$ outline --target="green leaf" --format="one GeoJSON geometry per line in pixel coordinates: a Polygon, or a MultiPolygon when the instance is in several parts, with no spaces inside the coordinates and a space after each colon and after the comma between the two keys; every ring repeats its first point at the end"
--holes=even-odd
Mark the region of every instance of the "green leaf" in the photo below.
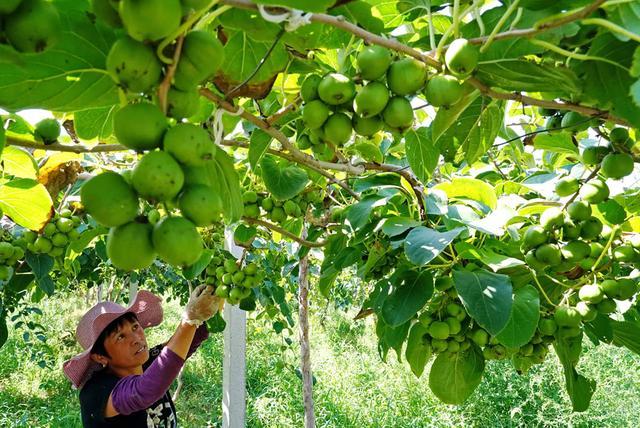
{"type": "Polygon", "coordinates": [[[465,228],[458,228],[445,232],[441,232],[425,227],[417,227],[410,231],[405,239],[404,246],[405,253],[409,261],[419,266],[426,265],[441,253],[465,228]]]}
{"type": "Polygon", "coordinates": [[[431,125],[432,133],[432,138],[434,142],[437,142],[440,137],[454,124],[459,117],[480,95],[480,91],[474,90],[454,105],[448,108],[439,108],[436,114],[436,116],[431,125]]]}
{"type": "Polygon", "coordinates": [[[8,338],[8,328],[7,330],[6,320],[4,312],[0,312],[0,349],[5,344],[8,338]]]}
{"type": "Polygon", "coordinates": [[[612,322],[613,332],[614,338],[613,343],[619,346],[623,346],[640,356],[640,324],[636,322],[626,321],[620,322],[612,322]]]}
{"type": "Polygon", "coordinates": [[[358,141],[348,148],[354,151],[361,156],[364,160],[372,162],[383,163],[383,155],[380,150],[379,146],[371,142],[364,140],[366,141],[358,141]]]}
{"type": "Polygon", "coordinates": [[[536,135],[533,140],[535,149],[544,150],[557,153],[566,153],[574,155],[578,155],[578,149],[572,140],[571,134],[565,131],[557,133],[544,133],[536,135]]]}
{"type": "MultiPolygon", "coordinates": [[[[241,224],[236,227],[234,234],[234,240],[238,243],[247,243],[251,241],[257,234],[257,229],[254,227],[241,224]]],[[[289,228],[286,229],[289,230],[289,228]]]]}
{"type": "Polygon", "coordinates": [[[633,60],[630,72],[631,76],[636,77],[640,77],[640,45],[635,51],[633,56],[633,60]]]}
{"type": "Polygon", "coordinates": [[[493,273],[480,269],[472,272],[459,270],[453,270],[453,282],[462,302],[470,316],[492,335],[496,335],[505,328],[510,316],[512,307],[512,287],[510,278],[505,275],[493,273]]]}
{"type": "Polygon", "coordinates": [[[292,9],[296,9],[309,12],[324,12],[335,3],[335,0],[258,0],[254,3],[261,4],[287,7],[292,9]]]}
{"type": "Polygon", "coordinates": [[[21,148],[13,146],[6,146],[2,152],[2,159],[3,171],[4,173],[18,178],[37,179],[38,167],[37,163],[31,154],[25,150],[21,148]]]}
{"type": "Polygon", "coordinates": [[[249,151],[248,156],[251,168],[254,171],[256,171],[257,166],[264,154],[267,150],[273,138],[268,134],[264,131],[260,129],[257,129],[252,132],[250,140],[249,151]]]}
{"type": "MultiPolygon", "coordinates": [[[[593,98],[599,102],[598,107],[602,109],[611,109],[612,114],[626,119],[632,126],[640,127],[640,105],[634,103],[630,93],[630,88],[636,81],[625,69],[603,61],[593,61],[583,64],[585,74],[583,79],[584,85],[584,91],[586,95],[593,98]]],[[[601,57],[617,63],[626,68],[630,67],[634,52],[637,46],[636,42],[621,42],[609,33],[603,32],[592,41],[588,55],[601,57]]]]}
{"type": "Polygon", "coordinates": [[[32,270],[35,277],[36,283],[40,289],[50,296],[54,293],[55,286],[49,275],[54,265],[54,260],[50,256],[42,254],[34,254],[28,251],[25,255],[25,260],[32,270]]]}
{"type": "Polygon", "coordinates": [[[362,178],[356,179],[353,184],[353,190],[357,192],[363,192],[370,189],[374,188],[391,187],[399,187],[401,184],[400,179],[398,175],[394,173],[382,173],[372,175],[362,178]]]}
{"type": "Polygon", "coordinates": [[[108,228],[101,226],[89,228],[82,232],[77,240],[73,241],[70,245],[71,250],[77,253],[81,253],[90,243],[95,238],[98,236],[107,234],[110,230],[108,228]]]}
{"type": "Polygon", "coordinates": [[[492,87],[497,87],[508,91],[531,92],[549,92],[570,95],[580,92],[580,81],[572,70],[562,67],[557,67],[547,63],[542,64],[520,59],[507,59],[499,61],[479,64],[475,76],[484,83],[492,87]]]}
{"type": "Polygon", "coordinates": [[[426,363],[430,358],[432,354],[432,350],[428,340],[423,339],[427,333],[427,329],[422,324],[418,322],[411,327],[407,341],[407,344],[405,352],[405,357],[414,375],[419,378],[423,373],[426,363]]]}
{"type": "Polygon", "coordinates": [[[350,2],[342,6],[332,9],[331,12],[334,15],[341,15],[345,17],[350,21],[357,24],[366,30],[375,34],[383,33],[384,27],[384,22],[380,19],[373,16],[371,7],[367,2],[360,0],[356,1],[350,2]]]}
{"type": "MultiPolygon", "coordinates": [[[[605,8],[609,19],[609,20],[631,32],[631,33],[640,34],[640,5],[636,2],[628,2],[605,8]]],[[[611,33],[620,40],[625,42],[630,40],[627,36],[617,33],[611,33]]]]}
{"type": "Polygon", "coordinates": [[[427,270],[418,272],[412,270],[408,270],[392,281],[394,288],[392,292],[385,300],[382,309],[382,315],[386,323],[392,327],[396,327],[412,319],[415,315],[427,302],[433,294],[433,277],[427,270]]]}
{"type": "Polygon", "coordinates": [[[276,24],[263,19],[257,10],[244,10],[236,8],[232,8],[218,17],[220,22],[225,29],[229,29],[240,30],[248,34],[254,40],[264,42],[273,41],[280,31],[280,27],[276,24]]]}
{"type": "Polygon", "coordinates": [[[582,349],[582,335],[578,337],[566,339],[557,339],[554,343],[554,348],[563,367],[565,378],[566,388],[572,403],[573,411],[579,412],[587,410],[592,396],[595,390],[595,382],[586,378],[578,373],[575,368],[580,353],[582,349]]]}
{"type": "Polygon", "coordinates": [[[521,260],[496,253],[486,247],[478,248],[466,242],[460,242],[455,245],[456,252],[458,253],[458,257],[477,260],[485,264],[495,272],[500,270],[523,265],[526,264],[521,260]]]}
{"type": "Polygon", "coordinates": [[[386,219],[382,227],[382,232],[391,237],[404,233],[408,230],[420,225],[420,222],[409,217],[395,216],[386,219]]]}
{"type": "Polygon", "coordinates": [[[217,183],[217,188],[220,190],[223,201],[224,217],[230,222],[234,222],[240,219],[243,213],[242,190],[237,172],[234,167],[233,159],[222,150],[217,150],[213,161],[207,164],[209,175],[216,178],[210,182],[217,183]]]}
{"type": "Polygon", "coordinates": [[[461,177],[459,178],[455,178],[450,182],[444,182],[437,185],[432,188],[441,190],[445,192],[449,199],[456,198],[464,198],[474,200],[482,203],[491,209],[495,209],[497,206],[497,197],[493,186],[483,181],[477,179],[461,177]]]}
{"type": "Polygon", "coordinates": [[[266,187],[273,195],[276,199],[283,200],[291,199],[302,191],[308,183],[309,179],[306,171],[295,165],[285,160],[280,160],[272,155],[266,155],[260,160],[261,174],[266,187]]]}
{"type": "Polygon", "coordinates": [[[384,323],[382,317],[378,317],[378,322],[376,328],[376,332],[378,335],[380,344],[382,345],[382,351],[383,360],[386,360],[386,354],[389,349],[394,349],[398,355],[398,359],[400,359],[402,346],[407,336],[411,322],[407,322],[395,328],[384,323]]]}
{"type": "Polygon", "coordinates": [[[113,134],[113,118],[119,106],[116,105],[107,107],[77,111],[74,115],[74,125],[77,136],[82,139],[87,140],[99,139],[100,140],[105,140],[113,134]]]}
{"type": "Polygon", "coordinates": [[[182,272],[183,276],[188,280],[193,280],[204,271],[207,267],[213,256],[213,251],[209,249],[205,249],[199,259],[193,264],[186,268],[182,272]]]}
{"type": "Polygon", "coordinates": [[[454,353],[445,352],[438,355],[430,369],[429,380],[429,385],[433,393],[442,401],[448,404],[462,404],[473,392],[480,383],[482,379],[482,375],[484,371],[485,363],[481,352],[477,346],[473,345],[465,351],[454,353]]]}
{"type": "Polygon", "coordinates": [[[4,212],[8,216],[19,225],[32,230],[40,230],[49,219],[53,212],[53,204],[50,196],[45,187],[36,181],[31,179],[18,179],[0,184],[0,207],[4,212]]]}
{"type": "Polygon", "coordinates": [[[366,225],[373,209],[379,206],[384,206],[389,199],[379,195],[368,195],[355,204],[350,206],[346,214],[346,218],[348,222],[354,230],[358,230],[366,225]]]}
{"type": "MultiPolygon", "coordinates": [[[[255,70],[263,59],[273,43],[273,40],[266,42],[256,41],[252,39],[244,32],[238,32],[229,39],[224,47],[224,61],[217,75],[217,79],[223,79],[228,86],[232,88],[246,80],[255,70]]],[[[258,71],[247,84],[255,85],[259,85],[272,82],[276,75],[284,70],[287,65],[289,58],[285,47],[281,40],[266,59],[258,71]]]]}
{"type": "Polygon", "coordinates": [[[439,149],[432,141],[430,128],[422,127],[415,130],[410,130],[405,134],[406,155],[409,165],[420,181],[424,184],[428,183],[430,177],[437,165],[440,155],[439,149]]]}
{"type": "Polygon", "coordinates": [[[1,116],[0,119],[0,160],[2,157],[2,153],[4,150],[6,142],[6,132],[4,126],[4,121],[1,116]]]}
{"type": "Polygon", "coordinates": [[[537,289],[531,285],[527,285],[515,291],[511,314],[506,326],[497,336],[498,341],[507,347],[514,348],[520,347],[528,343],[535,333],[539,321],[540,299],[537,289]]]}
{"type": "Polygon", "coordinates": [[[57,8],[61,16],[63,28],[58,43],[52,48],[38,54],[20,55],[15,62],[5,62],[0,65],[0,105],[9,110],[18,110],[30,108],[42,108],[52,111],[71,112],[96,107],[112,106],[118,102],[116,85],[110,76],[106,74],[105,67],[106,57],[116,37],[113,30],[105,26],[96,24],[86,12],[61,6],[57,8]]]}

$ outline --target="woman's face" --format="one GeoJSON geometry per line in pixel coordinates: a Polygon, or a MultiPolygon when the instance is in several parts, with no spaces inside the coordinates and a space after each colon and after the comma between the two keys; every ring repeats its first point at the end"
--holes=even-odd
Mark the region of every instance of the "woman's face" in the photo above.
{"type": "Polygon", "coordinates": [[[105,339],[104,346],[109,355],[108,360],[109,367],[119,369],[126,369],[138,367],[147,361],[149,357],[149,352],[143,328],[139,325],[138,321],[131,322],[125,320],[121,327],[105,339]]]}

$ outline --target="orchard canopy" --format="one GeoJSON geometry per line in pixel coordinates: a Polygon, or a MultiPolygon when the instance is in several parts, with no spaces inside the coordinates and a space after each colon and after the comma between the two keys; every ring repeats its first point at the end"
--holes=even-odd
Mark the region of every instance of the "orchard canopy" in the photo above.
{"type": "Polygon", "coordinates": [[[295,271],[297,261],[308,256],[312,266],[312,293],[334,300],[336,284],[347,280],[362,283],[367,293],[357,318],[374,316],[381,359],[393,350],[419,378],[433,357],[428,381],[433,393],[445,403],[460,404],[476,389],[490,360],[509,358],[521,374],[555,351],[563,367],[568,395],[576,412],[587,409],[598,380],[576,370],[583,341],[615,344],[640,354],[639,272],[640,264],[640,157],[640,3],[635,0],[399,0],[4,0],[0,6],[0,87],[2,166],[0,205],[4,213],[0,260],[0,345],[7,339],[7,325],[31,302],[40,302],[59,288],[93,284],[100,266],[132,281],[153,276],[163,291],[185,297],[189,281],[207,282],[230,304],[268,315],[280,330],[294,326],[279,279],[295,271]],[[223,249],[225,228],[246,251],[239,262],[223,249]],[[44,111],[38,120],[27,120],[30,109],[44,111]]]}

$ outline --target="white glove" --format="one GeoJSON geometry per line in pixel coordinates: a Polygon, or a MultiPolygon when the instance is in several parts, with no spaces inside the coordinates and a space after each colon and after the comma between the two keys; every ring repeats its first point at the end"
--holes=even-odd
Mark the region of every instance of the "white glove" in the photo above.
{"type": "Polygon", "coordinates": [[[224,299],[221,298],[215,295],[213,287],[204,284],[195,288],[192,292],[184,311],[182,319],[185,322],[192,325],[199,326],[212,317],[222,309],[224,305],[224,299]]]}

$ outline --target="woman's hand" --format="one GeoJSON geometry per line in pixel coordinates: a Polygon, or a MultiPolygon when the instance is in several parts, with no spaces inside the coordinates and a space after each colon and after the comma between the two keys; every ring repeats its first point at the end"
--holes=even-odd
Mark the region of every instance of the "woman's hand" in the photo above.
{"type": "Polygon", "coordinates": [[[186,306],[183,315],[183,321],[192,325],[200,325],[222,310],[225,300],[215,295],[213,287],[206,285],[200,285],[194,289],[186,306]]]}

